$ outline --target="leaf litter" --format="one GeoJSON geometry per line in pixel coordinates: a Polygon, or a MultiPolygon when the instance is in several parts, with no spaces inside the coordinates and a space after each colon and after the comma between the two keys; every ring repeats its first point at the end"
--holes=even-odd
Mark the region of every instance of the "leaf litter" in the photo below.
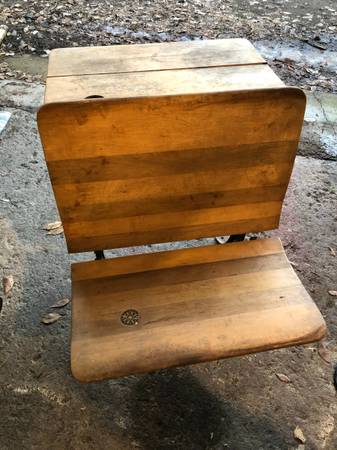
{"type": "Polygon", "coordinates": [[[57,221],[49,223],[43,225],[42,229],[46,230],[48,235],[58,235],[63,233],[64,231],[61,221],[57,221]]]}
{"type": "Polygon", "coordinates": [[[335,257],[336,257],[336,252],[332,247],[328,247],[331,255],[335,257]]]}
{"type": "Polygon", "coordinates": [[[306,442],[306,439],[303,432],[299,426],[296,426],[293,433],[295,438],[303,444],[306,442]]]}
{"type": "Polygon", "coordinates": [[[63,298],[65,299],[62,299],[58,301],[52,305],[51,304],[51,308],[61,308],[67,305],[68,303],[69,305],[70,300],[67,298],[63,298]]]}
{"type": "Polygon", "coordinates": [[[331,356],[329,351],[325,342],[321,342],[319,343],[318,352],[319,356],[328,364],[332,363],[331,362],[331,356]]]}
{"type": "Polygon", "coordinates": [[[267,58],[288,84],[301,86],[311,90],[321,89],[331,92],[336,91],[336,79],[335,70],[327,70],[327,61],[333,60],[336,47],[335,35],[337,30],[335,19],[337,9],[330,6],[309,6],[303,7],[302,2],[290,2],[288,11],[284,11],[283,0],[276,0],[266,4],[266,0],[255,0],[248,3],[234,0],[180,0],[176,2],[164,0],[151,1],[135,0],[131,3],[123,1],[107,2],[89,2],[85,0],[63,0],[59,2],[47,0],[26,0],[19,3],[12,1],[2,1],[0,11],[0,23],[8,25],[8,32],[2,46],[6,60],[0,62],[0,79],[13,78],[24,79],[31,82],[42,76],[23,72],[10,62],[12,58],[23,54],[34,56],[39,55],[46,58],[53,48],[139,43],[163,42],[198,39],[228,38],[242,36],[259,43],[267,41],[290,42],[298,48],[295,53],[307,51],[314,52],[314,57],[298,60],[291,50],[290,56],[282,50],[267,58]],[[323,62],[314,62],[324,54],[323,62]]]}
{"type": "Polygon", "coordinates": [[[328,293],[332,296],[337,296],[337,290],[329,290],[328,293]]]}
{"type": "Polygon", "coordinates": [[[44,225],[43,224],[43,229],[48,231],[52,231],[51,230],[59,228],[61,225],[62,227],[62,222],[60,221],[56,221],[54,222],[48,223],[44,225]]]}
{"type": "Polygon", "coordinates": [[[43,324],[48,325],[52,324],[59,320],[61,317],[61,315],[57,313],[46,313],[48,314],[44,315],[41,321],[43,324]]]}
{"type": "Polygon", "coordinates": [[[291,383],[291,382],[290,378],[286,375],[282,373],[276,373],[277,378],[281,381],[285,383],[291,383]]]}
{"type": "Polygon", "coordinates": [[[12,289],[14,285],[14,278],[12,275],[8,275],[3,277],[3,289],[4,295],[8,295],[12,289]]]}

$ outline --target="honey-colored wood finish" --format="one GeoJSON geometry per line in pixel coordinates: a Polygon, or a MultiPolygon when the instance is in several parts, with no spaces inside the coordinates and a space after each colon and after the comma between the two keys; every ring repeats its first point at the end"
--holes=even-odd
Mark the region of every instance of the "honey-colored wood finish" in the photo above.
{"type": "Polygon", "coordinates": [[[71,362],[73,375],[81,381],[91,381],[156,370],[162,368],[199,362],[315,341],[323,337],[325,333],[324,320],[290,265],[278,239],[266,239],[224,245],[139,255],[108,260],[72,264],[73,285],[71,362]],[[137,310],[141,316],[138,325],[128,326],[121,324],[120,316],[127,309],[137,310]]]}
{"type": "MultiPolygon", "coordinates": [[[[300,90],[286,87],[246,39],[221,40],[54,50],[50,56],[44,106],[38,112],[38,124],[49,172],[69,251],[79,252],[228,234],[237,234],[276,228],[293,165],[303,119],[305,98],[300,90]]],[[[74,376],[81,381],[92,381],[310,342],[323,338],[325,331],[324,320],[287,260],[280,241],[276,239],[261,240],[72,264],[72,324],[71,363],[74,376]],[[124,325],[120,318],[128,309],[139,315],[136,325],[124,325]]]]}
{"type": "Polygon", "coordinates": [[[61,101],[79,101],[92,96],[100,96],[106,98],[121,98],[144,97],[163,95],[175,95],[232,91],[242,89],[254,89],[284,87],[283,83],[267,64],[254,65],[185,69],[109,74],[82,75],[59,77],[49,77],[45,94],[45,103],[51,103],[61,101]]]}
{"type": "Polygon", "coordinates": [[[57,203],[63,223],[69,251],[75,252],[195,238],[218,235],[259,231],[277,227],[284,195],[290,178],[303,118],[305,98],[300,90],[289,88],[115,100],[104,99],[45,105],[39,112],[38,119],[40,132],[57,203]]]}
{"type": "Polygon", "coordinates": [[[218,40],[205,40],[164,43],[128,45],[119,45],[100,47],[69,48],[52,50],[49,56],[48,77],[76,75],[105,74],[153,71],[207,67],[247,65],[264,63],[266,62],[247,39],[220,39],[218,40]]]}

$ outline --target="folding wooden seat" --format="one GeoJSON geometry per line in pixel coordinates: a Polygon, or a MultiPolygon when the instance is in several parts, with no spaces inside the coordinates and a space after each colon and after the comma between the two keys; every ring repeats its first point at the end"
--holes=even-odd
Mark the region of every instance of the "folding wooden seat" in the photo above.
{"type": "MultiPolygon", "coordinates": [[[[293,166],[304,114],[305,96],[299,89],[286,87],[247,40],[241,39],[86,48],[57,49],[51,53],[44,104],[38,114],[38,123],[52,185],[63,225],[69,252],[83,252],[222,235],[238,235],[277,228],[283,201],[293,166]]],[[[71,364],[74,376],[81,381],[98,380],[311,342],[321,339],[325,333],[325,321],[289,263],[279,239],[272,238],[90,261],[72,264],[72,319],[71,364]]]]}

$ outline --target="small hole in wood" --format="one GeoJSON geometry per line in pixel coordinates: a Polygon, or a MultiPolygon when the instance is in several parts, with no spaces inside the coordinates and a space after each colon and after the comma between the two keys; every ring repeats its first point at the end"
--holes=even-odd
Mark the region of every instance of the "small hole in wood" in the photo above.
{"type": "Polygon", "coordinates": [[[103,96],[99,95],[92,95],[85,97],[85,99],[89,99],[100,98],[105,98],[103,96]]]}

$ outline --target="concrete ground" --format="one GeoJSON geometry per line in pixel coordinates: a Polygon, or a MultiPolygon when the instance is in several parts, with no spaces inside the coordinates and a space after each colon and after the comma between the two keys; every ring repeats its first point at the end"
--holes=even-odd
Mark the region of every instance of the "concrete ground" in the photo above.
{"type": "MultiPolygon", "coordinates": [[[[49,327],[41,323],[41,319],[53,303],[70,295],[70,264],[76,257],[68,257],[63,236],[47,236],[41,226],[58,218],[35,122],[35,109],[41,100],[43,86],[4,80],[0,85],[2,110],[12,111],[12,118],[0,136],[0,266],[4,275],[13,275],[15,282],[11,295],[3,299],[3,307],[0,317],[0,450],[48,449],[53,450],[121,450],[125,449],[162,450],[171,449],[194,450],[336,449],[337,445],[336,421],[337,417],[336,393],[332,381],[333,368],[337,358],[336,344],[337,330],[336,299],[327,292],[336,289],[337,249],[337,174],[333,143],[335,138],[334,96],[310,97],[301,147],[302,156],[298,157],[283,212],[281,226],[276,233],[282,238],[287,254],[299,276],[325,316],[329,331],[324,352],[318,345],[310,345],[175,369],[163,370],[156,373],[90,384],[80,384],[71,377],[69,366],[69,343],[70,307],[60,310],[61,319],[49,327]],[[305,446],[294,439],[293,432],[296,426],[300,427],[306,439],[305,446]],[[280,373],[288,375],[290,383],[282,382],[276,377],[280,373]]],[[[193,241],[191,245],[199,245],[203,242],[193,241]]],[[[89,253],[80,258],[93,258],[89,253]]]]}
{"type": "MultiPolygon", "coordinates": [[[[8,24],[9,34],[3,44],[4,55],[0,56],[0,109],[14,113],[0,137],[0,275],[13,275],[15,283],[10,296],[4,297],[0,318],[0,450],[90,450],[117,450],[130,449],[153,450],[194,450],[337,449],[337,407],[332,375],[337,361],[336,342],[337,332],[336,297],[329,295],[328,290],[337,290],[337,211],[337,103],[336,96],[317,92],[336,92],[336,57],[337,53],[336,20],[337,13],[335,0],[309,0],[305,2],[292,2],[288,0],[188,0],[151,2],[136,0],[131,4],[125,1],[65,0],[0,0],[0,24],[8,24]],[[35,111],[41,101],[43,85],[22,83],[15,79],[35,80],[44,78],[47,62],[46,55],[51,48],[62,46],[94,45],[240,36],[250,39],[285,82],[311,90],[298,157],[283,212],[281,226],[275,234],[281,236],[288,256],[299,276],[325,316],[329,331],[324,346],[311,345],[120,379],[90,384],[79,384],[72,378],[69,368],[70,306],[60,309],[61,318],[53,326],[42,325],[41,319],[56,301],[70,296],[70,263],[76,259],[90,259],[92,254],[68,257],[63,236],[47,236],[41,226],[58,218],[35,123],[35,111]],[[298,425],[307,441],[303,445],[293,437],[294,430],[298,425]],[[289,377],[290,383],[282,382],[276,375],[281,373],[289,377]]],[[[200,245],[207,241],[193,241],[173,246],[200,245]]],[[[109,255],[126,254],[125,249],[109,255]]],[[[148,246],[141,251],[152,251],[148,246]]]]}

